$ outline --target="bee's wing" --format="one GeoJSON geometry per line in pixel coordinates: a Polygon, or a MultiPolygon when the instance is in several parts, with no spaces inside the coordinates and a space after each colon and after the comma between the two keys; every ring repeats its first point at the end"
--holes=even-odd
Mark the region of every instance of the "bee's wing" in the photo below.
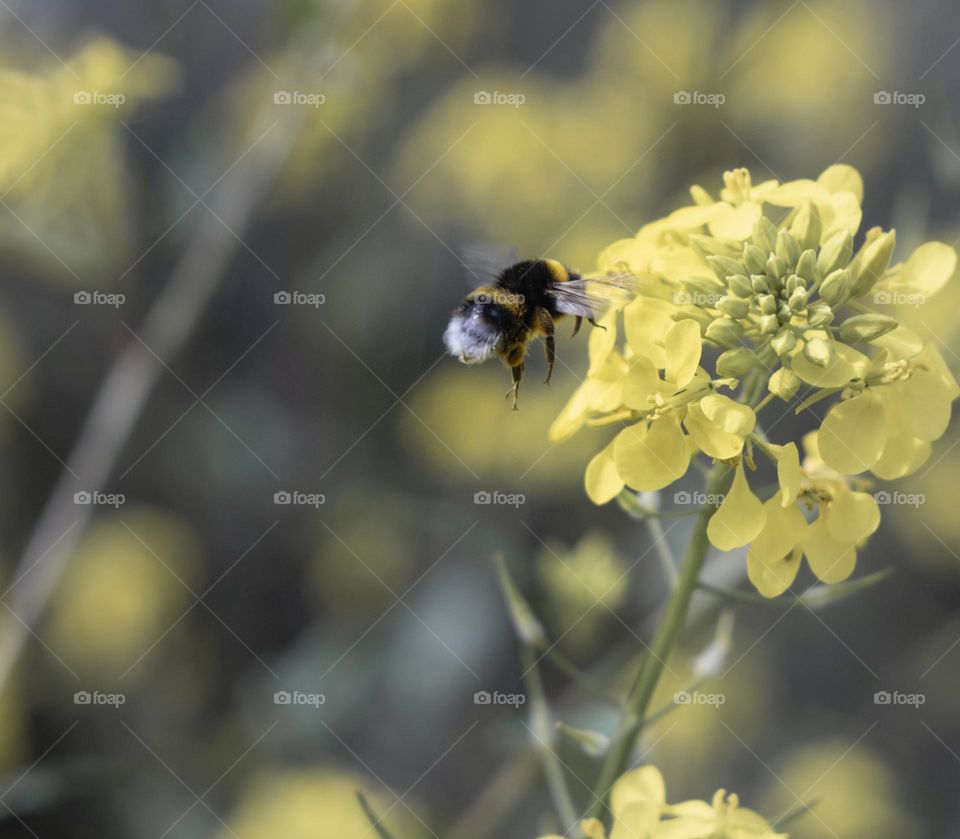
{"type": "Polygon", "coordinates": [[[465,246],[461,249],[460,258],[468,274],[467,280],[474,286],[485,284],[497,278],[503,270],[518,261],[517,250],[513,248],[490,243],[472,243],[465,246]]]}
{"type": "Polygon", "coordinates": [[[556,302],[556,307],[558,311],[580,317],[597,318],[615,304],[626,301],[636,293],[637,285],[635,276],[628,274],[599,277],[572,279],[566,282],[552,284],[547,292],[556,302]]]}

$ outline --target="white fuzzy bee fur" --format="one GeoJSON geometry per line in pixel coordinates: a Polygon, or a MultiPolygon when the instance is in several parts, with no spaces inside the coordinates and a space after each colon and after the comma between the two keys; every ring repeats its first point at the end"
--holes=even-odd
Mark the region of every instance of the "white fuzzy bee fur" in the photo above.
{"type": "Polygon", "coordinates": [[[495,354],[499,337],[496,331],[480,317],[479,312],[474,309],[474,312],[453,315],[444,333],[443,339],[449,353],[465,364],[476,364],[484,362],[495,354]]]}

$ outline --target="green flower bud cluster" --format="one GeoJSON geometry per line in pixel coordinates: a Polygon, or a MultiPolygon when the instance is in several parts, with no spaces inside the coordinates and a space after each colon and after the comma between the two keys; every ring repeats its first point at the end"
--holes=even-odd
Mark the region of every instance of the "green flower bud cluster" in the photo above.
{"type": "Polygon", "coordinates": [[[893,231],[870,230],[861,249],[854,254],[852,235],[844,229],[830,236],[821,244],[823,223],[816,205],[809,201],[794,210],[787,225],[780,229],[763,216],[755,223],[752,236],[739,249],[735,244],[700,235],[691,236],[691,244],[704,258],[716,277],[692,277],[685,280],[676,319],[691,318],[700,324],[703,336],[725,350],[718,364],[719,374],[743,377],[758,360],[773,363],[802,349],[806,359],[822,367],[831,363],[835,355],[834,338],[853,344],[876,339],[899,325],[893,317],[875,314],[856,314],[840,323],[835,322],[842,307],[870,292],[888,268],[895,240],[893,231]]]}

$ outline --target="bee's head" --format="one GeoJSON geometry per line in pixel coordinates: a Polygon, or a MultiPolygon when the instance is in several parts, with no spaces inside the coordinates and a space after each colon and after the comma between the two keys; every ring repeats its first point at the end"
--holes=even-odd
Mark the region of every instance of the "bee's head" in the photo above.
{"type": "Polygon", "coordinates": [[[481,363],[491,357],[495,352],[506,313],[496,299],[496,293],[493,289],[480,288],[470,294],[454,311],[444,335],[444,341],[450,354],[467,364],[481,363]]]}

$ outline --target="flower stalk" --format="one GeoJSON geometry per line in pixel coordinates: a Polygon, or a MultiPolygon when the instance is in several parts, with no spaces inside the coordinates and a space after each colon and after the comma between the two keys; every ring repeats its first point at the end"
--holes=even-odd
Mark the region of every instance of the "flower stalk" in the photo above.
{"type": "MultiPolygon", "coordinates": [[[[607,794],[616,780],[626,768],[637,737],[644,724],[646,714],[662,672],[684,625],[691,599],[698,586],[700,573],[709,549],[707,526],[714,508],[704,508],[697,517],[682,563],[678,579],[650,649],[626,704],[625,714],[600,773],[594,792],[594,801],[588,812],[591,817],[602,816],[607,794]]],[[[723,493],[730,479],[730,469],[719,461],[711,470],[707,483],[706,493],[718,495],[723,493]]]]}

